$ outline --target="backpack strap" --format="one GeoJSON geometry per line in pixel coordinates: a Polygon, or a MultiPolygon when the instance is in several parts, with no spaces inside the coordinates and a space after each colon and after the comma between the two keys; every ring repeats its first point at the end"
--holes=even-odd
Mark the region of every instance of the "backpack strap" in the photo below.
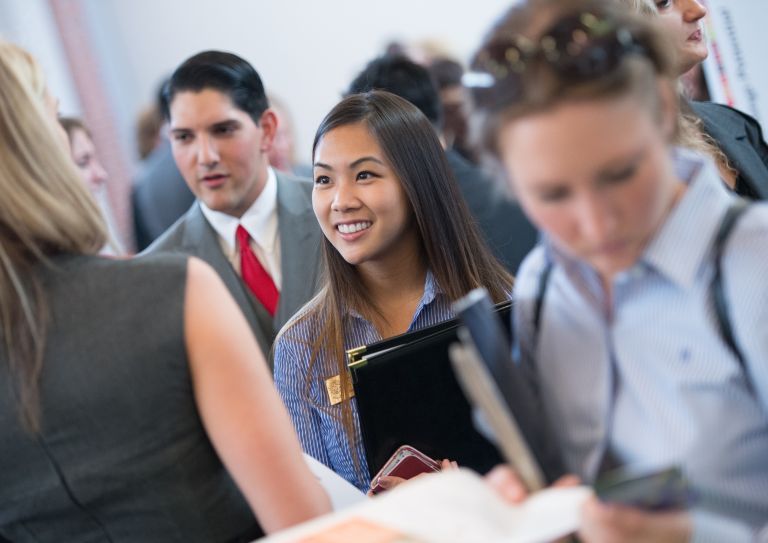
{"type": "MultiPolygon", "coordinates": [[[[749,202],[740,198],[728,208],[722,220],[713,244],[713,256],[715,271],[709,286],[709,291],[713,302],[718,331],[723,341],[736,358],[747,380],[748,386],[751,386],[745,358],[736,343],[729,311],[728,302],[723,283],[722,261],[726,244],[732,231],[739,219],[749,207],[749,202]]],[[[534,310],[533,347],[537,346],[545,296],[553,266],[552,262],[548,261],[540,274],[534,310]]]]}
{"type": "Polygon", "coordinates": [[[553,265],[552,261],[548,259],[545,266],[540,275],[534,309],[533,334],[533,338],[532,345],[534,349],[537,347],[541,319],[542,317],[543,305],[550,277],[553,269],[553,265]]]}
{"type": "Polygon", "coordinates": [[[729,311],[729,306],[723,283],[722,263],[724,250],[729,237],[738,220],[750,206],[746,200],[740,199],[728,208],[722,220],[713,244],[714,273],[709,286],[710,295],[712,299],[719,332],[722,339],[732,353],[737,359],[747,380],[747,384],[751,387],[745,358],[736,343],[729,311]]]}

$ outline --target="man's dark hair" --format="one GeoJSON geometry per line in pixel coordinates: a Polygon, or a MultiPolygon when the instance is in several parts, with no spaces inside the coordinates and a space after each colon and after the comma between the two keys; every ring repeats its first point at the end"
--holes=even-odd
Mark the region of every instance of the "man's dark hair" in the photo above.
{"type": "Polygon", "coordinates": [[[401,55],[384,55],[373,60],[365,68],[352,82],[346,95],[364,93],[374,90],[384,90],[407,100],[418,108],[436,128],[440,128],[442,120],[442,106],[436,85],[428,70],[422,66],[401,55]]]}
{"type": "Polygon", "coordinates": [[[236,107],[245,112],[258,124],[262,114],[269,106],[262,82],[256,70],[246,61],[240,57],[231,53],[218,51],[206,51],[197,54],[184,61],[174,72],[163,89],[162,112],[166,120],[170,120],[170,105],[178,92],[188,91],[199,92],[205,89],[213,89],[228,95],[236,107]]]}

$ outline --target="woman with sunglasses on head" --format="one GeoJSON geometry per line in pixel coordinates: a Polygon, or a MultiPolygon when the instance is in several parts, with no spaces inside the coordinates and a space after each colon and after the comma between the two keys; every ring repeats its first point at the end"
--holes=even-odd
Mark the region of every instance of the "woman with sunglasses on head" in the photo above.
{"type": "MultiPolygon", "coordinates": [[[[760,124],[752,117],[738,110],[722,104],[688,100],[681,94],[677,143],[708,155],[713,159],[723,180],[729,188],[740,195],[752,199],[768,200],[768,147],[765,142],[760,124]]],[[[703,23],[708,12],[703,0],[618,0],[643,15],[656,18],[669,41],[676,60],[676,72],[680,76],[702,63],[709,55],[703,23]]],[[[680,85],[680,93],[684,88],[680,85]]]]}
{"type": "Polygon", "coordinates": [[[329,500],[305,464],[300,447],[248,325],[218,276],[203,262],[169,254],[122,261],[96,256],[106,239],[104,220],[72,163],[66,139],[35,60],[17,47],[0,41],[0,313],[0,486],[0,540],[23,542],[83,541],[244,542],[329,511],[329,500]]]}
{"type": "MultiPolygon", "coordinates": [[[[281,331],[275,345],[275,381],[299,434],[304,450],[365,492],[372,478],[367,468],[354,399],[344,392],[352,388],[344,351],[453,318],[450,303],[478,286],[485,286],[497,302],[508,298],[513,280],[484,244],[451,174],[445,155],[430,121],[412,104],[388,92],[373,91],[349,96],[332,109],[318,128],[313,147],[314,186],[313,209],[324,234],[323,245],[324,282],[320,291],[281,331]],[[340,397],[330,397],[326,381],[336,379],[340,397]]],[[[382,487],[392,482],[382,477],[382,487]]]]}
{"type": "MultiPolygon", "coordinates": [[[[677,118],[676,72],[656,27],[609,0],[530,0],[509,11],[492,30],[473,61],[475,120],[485,149],[501,162],[524,210],[544,235],[543,243],[524,260],[515,285],[516,351],[536,375],[544,412],[552,424],[568,469],[590,484],[612,464],[650,468],[680,465],[697,499],[689,510],[655,512],[592,500],[584,507],[581,535],[588,541],[749,541],[768,516],[768,340],[765,324],[768,299],[768,209],[756,204],[744,209],[722,183],[710,158],[674,147],[677,118]]],[[[514,486],[501,470],[491,478],[514,486]]]]}

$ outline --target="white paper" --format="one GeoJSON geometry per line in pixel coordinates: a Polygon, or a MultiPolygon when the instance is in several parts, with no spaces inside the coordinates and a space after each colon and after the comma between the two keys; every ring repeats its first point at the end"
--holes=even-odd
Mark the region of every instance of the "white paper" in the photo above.
{"type": "Polygon", "coordinates": [[[550,541],[574,532],[579,527],[579,510],[592,491],[586,487],[548,489],[535,494],[520,505],[514,506],[503,501],[480,476],[468,470],[452,470],[419,478],[361,504],[269,537],[263,541],[271,543],[293,543],[312,535],[324,533],[353,519],[365,521],[403,534],[407,540],[429,543],[536,543],[550,541]]]}
{"type": "Polygon", "coordinates": [[[312,472],[329,495],[332,505],[334,511],[339,511],[348,507],[362,503],[368,499],[365,494],[361,492],[353,485],[310,455],[304,454],[305,461],[312,472]]]}

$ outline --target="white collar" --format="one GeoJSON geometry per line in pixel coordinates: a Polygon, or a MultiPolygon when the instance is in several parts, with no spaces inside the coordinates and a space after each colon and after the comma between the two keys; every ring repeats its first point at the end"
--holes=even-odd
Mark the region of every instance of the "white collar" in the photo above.
{"type": "Polygon", "coordinates": [[[217,233],[233,252],[236,246],[236,232],[238,225],[242,225],[259,247],[268,252],[272,252],[277,238],[278,225],[277,214],[277,179],[273,169],[268,166],[266,183],[261,193],[255,201],[239,219],[228,214],[210,209],[201,200],[200,204],[201,210],[206,218],[217,233]]]}

